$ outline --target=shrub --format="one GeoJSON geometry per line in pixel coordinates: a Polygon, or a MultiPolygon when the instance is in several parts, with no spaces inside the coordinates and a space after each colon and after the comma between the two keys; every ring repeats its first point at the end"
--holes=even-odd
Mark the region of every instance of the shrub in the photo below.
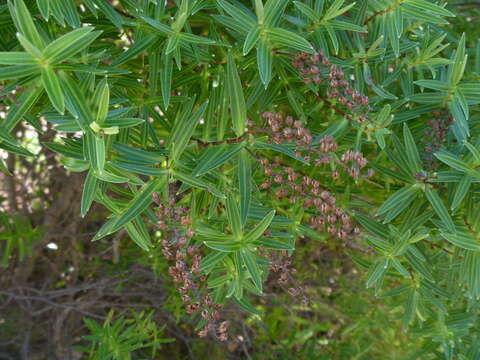
{"type": "Polygon", "coordinates": [[[110,214],[93,238],[95,242],[123,229],[139,247],[157,257],[161,253],[188,313],[197,320],[200,337],[211,335],[222,341],[228,340],[228,318],[220,310],[231,301],[250,313],[262,315],[250,300],[262,294],[265,281],[273,278],[304,306],[308,306],[309,294],[296,278],[291,255],[307,242],[327,242],[343,248],[361,267],[367,268],[366,285],[379,297],[394,297],[403,307],[403,321],[432,353],[451,359],[474,359],[480,355],[476,321],[480,291],[480,215],[478,185],[480,177],[480,143],[478,122],[480,46],[472,47],[466,36],[448,23],[456,14],[436,1],[419,0],[351,1],[228,0],[136,1],[87,1],[15,0],[1,6],[0,78],[7,115],[0,125],[0,148],[19,156],[33,156],[14,134],[23,121],[41,134],[48,129],[57,132],[53,140],[40,145],[55,152],[68,172],[85,172],[80,216],[86,217],[93,203],[101,203],[110,214]]]}

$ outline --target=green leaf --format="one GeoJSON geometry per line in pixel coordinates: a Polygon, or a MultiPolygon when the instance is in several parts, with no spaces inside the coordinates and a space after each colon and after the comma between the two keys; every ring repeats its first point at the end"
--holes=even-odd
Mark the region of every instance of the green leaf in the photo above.
{"type": "Polygon", "coordinates": [[[155,20],[150,18],[143,15],[137,15],[144,21],[151,26],[161,34],[165,36],[169,36],[175,32],[168,26],[160,23],[155,20]]]}
{"type": "Polygon", "coordinates": [[[467,163],[466,163],[460,159],[455,155],[443,150],[439,151],[434,154],[437,159],[449,166],[457,170],[468,173],[472,170],[471,169],[467,163]]]}
{"type": "Polygon", "coordinates": [[[123,169],[134,173],[139,174],[150,176],[160,177],[161,176],[166,175],[167,171],[166,169],[160,168],[154,168],[143,165],[134,164],[123,162],[113,161],[108,162],[115,167],[123,169]]]}
{"type": "Polygon", "coordinates": [[[84,28],[76,29],[64,35],[47,45],[43,52],[43,59],[51,64],[56,64],[67,60],[72,56],[88,47],[101,33],[100,31],[93,32],[93,27],[86,27],[84,28]]]}
{"type": "Polygon", "coordinates": [[[366,285],[367,289],[373,285],[383,277],[388,269],[390,264],[388,258],[384,258],[379,260],[374,264],[370,270],[370,275],[367,280],[366,285]]]}
{"type": "Polygon", "coordinates": [[[418,80],[414,82],[414,83],[419,86],[434,90],[443,91],[448,91],[449,87],[448,83],[442,82],[444,81],[434,80],[418,80]]]}
{"type": "Polygon", "coordinates": [[[447,233],[441,232],[440,235],[448,241],[454,245],[467,250],[480,251],[480,242],[468,234],[459,232],[455,233],[447,233]]]}
{"type": "Polygon", "coordinates": [[[157,191],[164,181],[164,179],[153,179],[143,187],[128,204],[125,209],[119,214],[107,221],[97,233],[93,239],[93,241],[98,240],[108,235],[117,231],[149,208],[152,201],[152,194],[157,191]]]}
{"type": "Polygon", "coordinates": [[[342,8],[342,4],[343,6],[344,0],[335,0],[332,5],[328,8],[324,15],[322,19],[323,21],[327,21],[336,17],[343,14],[348,11],[351,7],[355,6],[356,3],[354,2],[342,8]]]}
{"type": "Polygon", "coordinates": [[[4,158],[0,158],[0,171],[9,176],[13,176],[13,174],[11,173],[3,159],[4,158]]]}
{"type": "Polygon", "coordinates": [[[171,86],[172,80],[173,64],[172,55],[162,55],[162,69],[160,77],[161,89],[162,94],[163,98],[163,103],[166,110],[169,106],[171,94],[171,86]]]}
{"type": "Polygon", "coordinates": [[[238,205],[231,194],[226,198],[226,207],[228,220],[235,240],[240,240],[243,232],[242,229],[243,228],[239,210],[238,205]]]}
{"type": "Polygon", "coordinates": [[[13,52],[0,52],[0,65],[32,65],[37,64],[37,60],[31,55],[29,53],[23,52],[15,52],[11,51],[13,52]]]}
{"type": "Polygon", "coordinates": [[[386,213],[401,206],[403,211],[413,199],[416,196],[418,189],[413,186],[405,186],[396,192],[385,201],[380,207],[377,211],[377,214],[381,215],[386,213]],[[407,205],[403,205],[401,201],[405,201],[407,199],[411,201],[407,205]]]}
{"type": "Polygon", "coordinates": [[[125,227],[128,234],[135,243],[142,249],[146,251],[149,251],[152,244],[148,233],[142,221],[136,218],[135,220],[126,224],[125,227]]]}
{"type": "Polygon", "coordinates": [[[40,67],[37,65],[19,65],[17,66],[12,66],[4,67],[0,68],[0,80],[16,79],[33,75],[38,75],[40,72],[40,67]]]}
{"type": "Polygon", "coordinates": [[[273,58],[269,45],[267,37],[265,36],[260,38],[257,49],[257,61],[261,80],[264,85],[266,90],[271,79],[273,58]]]}
{"type": "Polygon", "coordinates": [[[271,27],[276,26],[280,20],[290,0],[268,0],[264,8],[265,18],[264,22],[266,26],[271,27]]]}
{"type": "Polygon", "coordinates": [[[258,239],[266,230],[270,225],[275,215],[275,211],[272,211],[266,215],[261,221],[261,222],[257,224],[255,228],[249,232],[243,237],[243,241],[247,243],[252,242],[258,239]]]}
{"type": "Polygon", "coordinates": [[[243,298],[239,298],[235,297],[234,300],[241,308],[251,314],[261,317],[262,315],[262,313],[253,306],[247,299],[243,298]]]}
{"type": "Polygon", "coordinates": [[[382,109],[378,115],[377,119],[377,123],[382,126],[387,126],[391,123],[392,119],[392,116],[390,115],[391,111],[391,106],[388,104],[386,104],[382,109]]]}
{"type": "Polygon", "coordinates": [[[119,56],[116,60],[112,62],[112,66],[117,66],[126,62],[143,52],[147,50],[155,44],[158,40],[158,35],[154,33],[153,34],[149,34],[143,37],[139,40],[134,43],[130,48],[119,56]]]}
{"type": "Polygon", "coordinates": [[[16,36],[20,43],[27,52],[28,53],[33,57],[38,60],[42,59],[42,52],[26,38],[26,37],[19,33],[17,33],[16,36]]]}
{"type": "Polygon", "coordinates": [[[186,42],[201,45],[215,45],[217,42],[214,40],[207,38],[188,33],[184,32],[180,33],[180,39],[186,42]]]}
{"type": "Polygon", "coordinates": [[[52,104],[59,113],[63,114],[65,110],[65,98],[58,79],[56,74],[50,66],[42,67],[42,82],[52,104]]]}
{"type": "Polygon", "coordinates": [[[320,19],[318,15],[313,9],[299,1],[294,1],[294,6],[304,15],[310,20],[315,23],[320,21],[320,19]]]}
{"type": "Polygon", "coordinates": [[[168,55],[174,52],[178,47],[180,43],[180,37],[178,34],[174,34],[170,36],[169,36],[165,50],[166,55],[168,55]]]}
{"type": "Polygon", "coordinates": [[[244,263],[251,278],[256,288],[261,292],[263,291],[262,286],[262,282],[260,270],[258,265],[256,261],[256,256],[252,252],[247,249],[242,249],[240,252],[244,263]]]}
{"type": "Polygon", "coordinates": [[[105,143],[104,139],[102,135],[95,135],[92,131],[88,131],[85,136],[86,146],[88,158],[93,169],[100,173],[104,171],[106,151],[105,150],[105,143]]]}
{"type": "Polygon", "coordinates": [[[469,192],[472,181],[472,177],[468,175],[464,175],[459,183],[458,183],[451,206],[451,210],[453,211],[458,208],[459,205],[461,204],[465,197],[469,192]]]}
{"type": "Polygon", "coordinates": [[[264,20],[264,9],[263,0],[255,0],[255,10],[259,23],[262,24],[264,20]]]}
{"type": "Polygon", "coordinates": [[[90,131],[89,125],[93,120],[92,113],[87,104],[84,100],[85,96],[81,88],[78,87],[76,81],[65,73],[60,73],[61,84],[64,92],[65,98],[65,104],[69,112],[74,116],[76,121],[83,131],[86,132],[90,131]]]}
{"type": "Polygon", "coordinates": [[[97,179],[91,170],[89,171],[86,178],[83,190],[81,202],[81,217],[85,217],[93,201],[99,184],[97,179]]]}
{"type": "Polygon", "coordinates": [[[220,198],[226,198],[226,197],[221,191],[211,184],[196,177],[182,173],[178,171],[174,171],[174,177],[188,185],[207,191],[220,198]]]}
{"type": "Polygon", "coordinates": [[[242,225],[244,226],[246,222],[247,216],[249,212],[251,200],[251,196],[252,188],[251,181],[252,172],[250,158],[248,152],[243,149],[239,155],[238,178],[239,183],[240,203],[240,214],[242,221],[242,225]]]}
{"type": "Polygon", "coordinates": [[[48,21],[49,17],[50,9],[50,0],[36,0],[37,4],[38,7],[43,18],[48,21]]]}
{"type": "Polygon", "coordinates": [[[122,18],[117,11],[115,11],[109,3],[101,0],[94,0],[96,5],[100,10],[117,28],[121,29],[122,27],[123,22],[122,18]]]}
{"type": "Polygon", "coordinates": [[[245,131],[247,117],[245,101],[241,82],[240,77],[237,70],[234,59],[231,53],[229,53],[227,59],[227,73],[226,84],[230,99],[230,104],[233,128],[237,136],[241,136],[245,131]]]}
{"type": "Polygon", "coordinates": [[[114,127],[123,128],[133,127],[141,124],[145,122],[145,120],[144,119],[136,118],[110,118],[112,119],[107,119],[103,124],[104,129],[105,128],[110,128],[114,127]]]}
{"type": "Polygon", "coordinates": [[[244,42],[243,49],[243,54],[244,56],[248,54],[251,50],[254,46],[255,47],[259,40],[262,30],[263,29],[259,26],[255,26],[250,29],[244,42]]]}
{"type": "MultiPolygon", "coordinates": [[[[363,32],[363,33],[367,32],[365,28],[363,27],[349,22],[337,20],[330,20],[327,24],[336,30],[341,30],[357,32],[363,32]]],[[[383,52],[383,49],[378,49],[379,52],[383,52]]]]}
{"type": "Polygon", "coordinates": [[[455,226],[451,217],[442,201],[437,192],[427,187],[425,190],[425,194],[432,207],[446,227],[449,231],[454,232],[455,230],[455,226]]]}
{"type": "Polygon", "coordinates": [[[386,239],[390,236],[389,233],[387,226],[380,223],[360,213],[355,213],[355,217],[362,226],[367,230],[373,234],[374,234],[384,239],[386,239]]]}
{"type": "Polygon", "coordinates": [[[449,82],[452,88],[460,81],[463,75],[466,66],[467,60],[468,55],[466,54],[465,45],[466,40],[465,33],[463,33],[458,45],[457,48],[454,59],[453,58],[454,62],[450,65],[448,75],[449,82]]]}
{"type": "Polygon", "coordinates": [[[241,143],[240,144],[230,145],[224,144],[216,146],[209,150],[205,157],[200,160],[193,172],[193,175],[198,176],[202,176],[216,168],[224,164],[228,161],[244,148],[245,144],[241,143]]]}
{"type": "Polygon", "coordinates": [[[44,42],[39,33],[34,23],[31,15],[28,9],[23,0],[14,0],[14,10],[16,22],[19,32],[23,35],[35,46],[40,49],[44,49],[44,42]]]}
{"type": "Polygon", "coordinates": [[[227,256],[227,252],[212,252],[202,259],[201,264],[200,271],[206,273],[208,273],[219,263],[227,256]]]}
{"type": "Polygon", "coordinates": [[[252,27],[257,25],[256,21],[249,14],[235,6],[224,0],[217,0],[217,4],[224,10],[233,18],[237,21],[242,24],[245,32],[248,32],[252,27]]]}
{"type": "Polygon", "coordinates": [[[109,107],[110,97],[110,92],[108,82],[105,77],[99,84],[94,94],[94,100],[98,105],[97,110],[97,114],[95,122],[100,126],[102,126],[104,122],[107,117],[109,107]]]}
{"type": "Polygon", "coordinates": [[[193,115],[185,114],[178,123],[176,123],[171,136],[171,155],[174,161],[178,160],[182,154],[186,147],[197,126],[207,107],[209,101],[207,101],[201,105],[201,106],[193,115]]]}
{"type": "Polygon", "coordinates": [[[236,241],[204,241],[205,245],[210,248],[214,250],[220,251],[225,253],[229,253],[239,251],[241,248],[241,243],[240,243],[236,241]]]}
{"type": "Polygon", "coordinates": [[[420,170],[420,166],[421,162],[419,154],[416,146],[415,141],[406,123],[404,123],[403,132],[407,158],[412,172],[416,172],[420,170]]]}
{"type": "Polygon", "coordinates": [[[196,225],[195,223],[195,232],[201,239],[205,238],[206,240],[204,241],[208,241],[213,240],[222,242],[223,241],[231,240],[231,236],[223,233],[205,224],[201,223],[197,223],[196,225]]]}
{"type": "Polygon", "coordinates": [[[0,126],[8,132],[12,131],[15,127],[29,111],[41,96],[43,92],[43,88],[37,84],[31,84],[28,89],[21,94],[17,101],[15,105],[12,105],[9,111],[5,120],[0,126]]]}
{"type": "Polygon", "coordinates": [[[264,149],[276,151],[284,154],[307,165],[311,164],[302,158],[297,156],[296,156],[295,152],[285,145],[272,143],[272,144],[260,141],[255,141],[254,143],[254,147],[260,149],[264,149]]]}
{"type": "Polygon", "coordinates": [[[315,51],[312,45],[306,40],[300,36],[293,32],[280,28],[271,28],[266,30],[269,39],[273,44],[277,46],[290,48],[299,51],[308,53],[313,54],[315,51]]]}
{"type": "Polygon", "coordinates": [[[432,14],[440,16],[455,17],[455,14],[440,6],[436,4],[426,0],[406,0],[404,3],[417,8],[428,13],[432,13],[432,14]]]}
{"type": "Polygon", "coordinates": [[[473,158],[473,163],[478,166],[479,164],[480,166],[480,150],[478,149],[473,145],[467,142],[464,142],[465,147],[469,150],[473,158]]]}
{"type": "Polygon", "coordinates": [[[262,246],[266,248],[277,250],[285,250],[290,251],[295,249],[295,248],[292,244],[271,239],[270,238],[260,237],[260,238],[254,241],[253,244],[255,245],[262,246]]]}

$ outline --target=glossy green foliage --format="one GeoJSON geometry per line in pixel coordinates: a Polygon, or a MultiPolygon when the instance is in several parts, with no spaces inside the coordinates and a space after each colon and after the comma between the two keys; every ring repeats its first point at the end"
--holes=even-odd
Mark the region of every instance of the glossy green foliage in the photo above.
{"type": "MultiPolygon", "coordinates": [[[[86,173],[80,215],[85,217],[94,202],[103,205],[110,214],[92,240],[101,240],[123,229],[145,251],[159,254],[161,232],[156,232],[155,196],[163,203],[173,202],[189,207],[193,234],[190,243],[200,248],[203,256],[200,269],[216,302],[223,304],[232,300],[242,309],[259,316],[263,315],[251,300],[262,295],[272,266],[264,251],[293,254],[300,238],[337,244],[328,231],[316,231],[309,222],[321,209],[305,210],[303,203],[309,193],[290,201],[261,186],[269,178],[258,159],[266,158],[319,181],[323,190],[336,195],[337,203],[362,231],[350,240],[370,247],[366,253],[350,251],[352,258],[366,270],[366,286],[374,289],[371,296],[392,297],[404,309],[402,319],[424,341],[430,352],[451,359],[476,359],[480,354],[477,319],[480,295],[480,113],[480,47],[467,32],[457,31],[456,8],[435,0],[373,1],[317,0],[217,0],[140,1],[120,0],[111,5],[106,1],[9,0],[8,5],[0,5],[0,92],[9,110],[0,123],[0,149],[21,156],[33,156],[15,135],[15,128],[25,122],[39,130],[37,118],[59,133],[54,142],[42,144],[57,153],[66,170],[86,173]],[[319,87],[304,79],[291,61],[299,53],[311,56],[320,50],[341,71],[354,90],[369,97],[365,121],[355,121],[335,96],[328,96],[328,71],[313,69],[324,77],[319,87]],[[272,110],[300,118],[313,137],[315,147],[329,134],[339,146],[327,170],[301,155],[304,145],[293,142],[275,142],[261,113],[272,110]],[[361,152],[375,173],[368,177],[331,176],[331,170],[337,170],[341,151],[361,152]]],[[[86,323],[100,337],[99,324],[86,323]]],[[[8,170],[0,159],[0,170],[8,170]]],[[[122,331],[114,333],[121,341],[122,331]]]]}

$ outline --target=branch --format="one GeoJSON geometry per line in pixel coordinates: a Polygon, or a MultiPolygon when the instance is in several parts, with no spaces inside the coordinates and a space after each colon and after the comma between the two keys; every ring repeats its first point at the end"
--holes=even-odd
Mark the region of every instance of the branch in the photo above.
{"type": "Polygon", "coordinates": [[[336,113],[342,116],[346,116],[346,113],[342,110],[338,108],[320,94],[319,94],[316,96],[328,106],[332,108],[336,113]]]}

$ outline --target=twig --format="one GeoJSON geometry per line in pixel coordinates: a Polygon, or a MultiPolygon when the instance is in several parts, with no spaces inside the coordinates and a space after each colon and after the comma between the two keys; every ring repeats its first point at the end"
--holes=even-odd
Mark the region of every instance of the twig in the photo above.
{"type": "Polygon", "coordinates": [[[333,109],[336,113],[342,116],[346,116],[346,113],[340,109],[338,108],[320,94],[319,94],[316,96],[328,106],[333,109]]]}

